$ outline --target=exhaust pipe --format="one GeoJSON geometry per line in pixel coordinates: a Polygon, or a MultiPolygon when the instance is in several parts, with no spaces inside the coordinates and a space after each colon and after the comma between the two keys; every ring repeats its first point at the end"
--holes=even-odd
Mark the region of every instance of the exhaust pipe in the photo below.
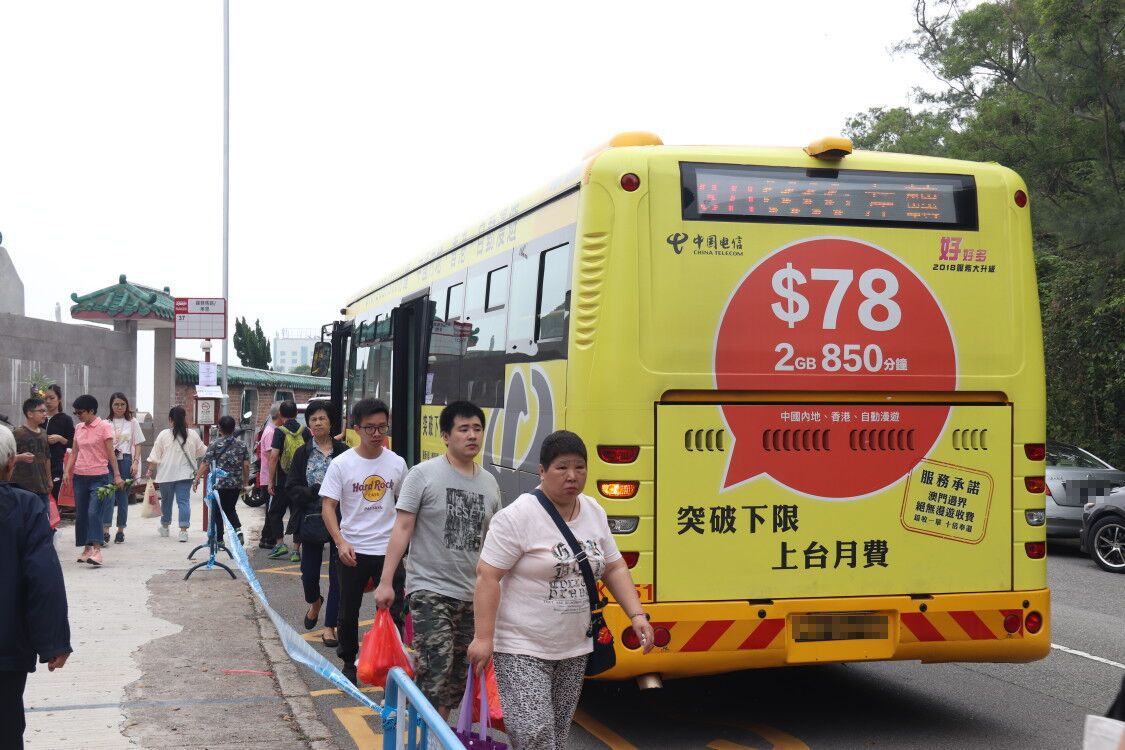
{"type": "Polygon", "coordinates": [[[638,689],[642,691],[653,689],[659,689],[663,687],[662,678],[658,673],[647,673],[636,677],[638,689]]]}

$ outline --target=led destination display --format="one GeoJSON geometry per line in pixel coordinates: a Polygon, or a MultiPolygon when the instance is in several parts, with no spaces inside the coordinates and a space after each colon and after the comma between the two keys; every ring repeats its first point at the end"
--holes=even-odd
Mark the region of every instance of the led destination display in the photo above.
{"type": "Polygon", "coordinates": [[[977,229],[976,188],[974,178],[968,175],[906,173],[834,169],[820,169],[681,163],[684,220],[768,221],[773,222],[876,225],[900,227],[938,226],[949,229],[977,229]]]}

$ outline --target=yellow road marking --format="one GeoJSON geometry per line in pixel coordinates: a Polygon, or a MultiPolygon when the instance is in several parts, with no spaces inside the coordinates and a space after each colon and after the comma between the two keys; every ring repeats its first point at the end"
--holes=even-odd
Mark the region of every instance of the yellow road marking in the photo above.
{"type": "Polygon", "coordinates": [[[380,750],[382,746],[382,732],[376,733],[368,722],[367,717],[374,716],[374,712],[369,708],[362,706],[332,709],[334,714],[344,727],[356,745],[358,750],[380,750]]]}
{"type": "MultiPolygon", "coordinates": [[[[808,745],[790,734],[766,725],[744,722],[701,719],[697,717],[679,716],[672,716],[679,721],[741,729],[749,731],[769,742],[772,750],[810,750],[808,745]]],[[[706,746],[714,750],[735,750],[746,749],[750,746],[742,745],[725,740],[718,739],[706,746]]]]}
{"type": "MultiPolygon", "coordinates": [[[[318,641],[323,630],[307,633],[300,635],[304,640],[312,642],[318,641]]],[[[373,625],[374,621],[372,618],[368,620],[362,620],[358,622],[359,626],[373,625]]]]}
{"type": "MultiPolygon", "coordinates": [[[[338,689],[322,689],[320,690],[310,691],[309,695],[315,697],[330,695],[340,695],[343,693],[338,689]]],[[[360,688],[360,691],[366,693],[379,693],[383,692],[383,688],[375,686],[367,686],[369,687],[360,688]]]]}
{"type": "Polygon", "coordinates": [[[578,708],[574,715],[574,721],[612,750],[637,750],[636,746],[626,740],[621,736],[605,725],[591,716],[583,708],[578,708]]]}

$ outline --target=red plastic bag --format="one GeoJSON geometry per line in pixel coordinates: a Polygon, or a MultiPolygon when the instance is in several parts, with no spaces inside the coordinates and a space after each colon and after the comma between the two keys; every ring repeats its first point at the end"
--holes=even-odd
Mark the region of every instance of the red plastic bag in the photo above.
{"type": "MultiPolygon", "coordinates": [[[[489,726],[501,732],[505,731],[503,719],[503,714],[496,677],[492,661],[490,661],[484,673],[487,696],[489,726]]],[[[473,723],[480,723],[480,704],[474,701],[473,708],[473,723]]]]}
{"type": "Polygon", "coordinates": [[[393,667],[401,667],[412,679],[414,674],[396,627],[387,609],[378,609],[372,628],[363,637],[357,664],[357,677],[366,684],[385,687],[388,672],[393,667]]]}

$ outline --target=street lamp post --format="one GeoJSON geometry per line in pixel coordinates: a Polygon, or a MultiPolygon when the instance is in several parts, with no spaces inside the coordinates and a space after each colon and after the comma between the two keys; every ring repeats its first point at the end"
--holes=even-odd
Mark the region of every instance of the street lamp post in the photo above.
{"type": "MultiPolygon", "coordinates": [[[[223,0],[223,53],[224,57],[223,74],[223,295],[228,311],[230,306],[229,295],[229,0],[223,0]]],[[[221,413],[226,416],[229,412],[228,377],[228,356],[229,321],[223,340],[222,389],[221,413]]]]}

